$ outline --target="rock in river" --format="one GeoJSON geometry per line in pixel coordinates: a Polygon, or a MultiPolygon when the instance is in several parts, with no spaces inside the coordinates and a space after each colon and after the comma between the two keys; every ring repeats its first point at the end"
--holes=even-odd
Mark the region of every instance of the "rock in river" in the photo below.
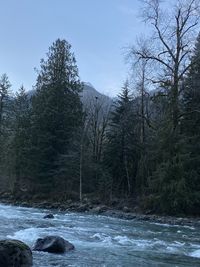
{"type": "Polygon", "coordinates": [[[3,267],[28,267],[32,266],[32,253],[30,248],[24,243],[20,241],[16,240],[9,239],[7,240],[0,240],[0,266],[3,267]]]}
{"type": "Polygon", "coordinates": [[[54,215],[52,214],[48,214],[43,217],[45,219],[53,219],[54,217],[54,215]]]}
{"type": "Polygon", "coordinates": [[[33,250],[46,252],[53,253],[63,253],[74,249],[74,245],[69,242],[61,237],[57,236],[48,236],[44,238],[38,238],[34,246],[33,250]]]}

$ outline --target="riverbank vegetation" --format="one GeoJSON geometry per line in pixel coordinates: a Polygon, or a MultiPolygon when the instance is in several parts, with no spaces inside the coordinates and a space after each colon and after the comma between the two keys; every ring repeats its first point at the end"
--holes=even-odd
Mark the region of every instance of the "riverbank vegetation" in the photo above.
{"type": "Polygon", "coordinates": [[[200,37],[197,32],[199,19],[199,7],[197,1],[179,1],[166,17],[162,12],[160,1],[149,0],[145,3],[143,15],[145,21],[152,26],[152,35],[147,39],[141,39],[135,46],[128,48],[127,57],[132,67],[132,75],[123,85],[120,93],[116,99],[112,100],[112,104],[105,105],[98,97],[94,97],[87,105],[83,105],[81,96],[83,85],[79,78],[78,69],[74,55],[71,51],[71,45],[65,40],[57,39],[49,49],[46,58],[41,60],[40,68],[34,90],[28,91],[22,86],[15,95],[11,92],[11,87],[7,74],[2,74],[0,82],[0,182],[2,191],[10,191],[16,199],[49,199],[59,201],[94,199],[102,203],[111,204],[116,201],[125,200],[135,203],[143,210],[148,210],[153,213],[200,215],[200,49],[200,37]]]}

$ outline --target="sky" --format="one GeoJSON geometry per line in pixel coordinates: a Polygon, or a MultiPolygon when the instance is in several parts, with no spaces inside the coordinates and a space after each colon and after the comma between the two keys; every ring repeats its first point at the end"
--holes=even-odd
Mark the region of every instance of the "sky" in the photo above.
{"type": "Polygon", "coordinates": [[[31,90],[36,80],[37,74],[34,69],[39,69],[41,58],[45,58],[48,49],[57,38],[66,39],[72,46],[72,50],[75,54],[81,80],[90,83],[100,92],[112,96],[117,95],[128,75],[129,67],[125,60],[125,55],[128,47],[135,43],[137,36],[145,32],[145,27],[142,23],[139,17],[139,12],[141,5],[138,0],[0,0],[1,7],[0,26],[0,74],[6,73],[8,76],[14,91],[18,89],[23,84],[27,90],[31,90]]]}

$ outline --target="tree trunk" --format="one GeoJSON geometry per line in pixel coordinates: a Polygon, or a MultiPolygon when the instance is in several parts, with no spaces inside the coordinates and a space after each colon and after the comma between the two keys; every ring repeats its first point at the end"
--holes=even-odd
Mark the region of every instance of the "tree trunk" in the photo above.
{"type": "Polygon", "coordinates": [[[80,158],[79,173],[79,199],[81,203],[82,201],[82,176],[83,160],[83,145],[81,142],[80,151],[80,158]]]}

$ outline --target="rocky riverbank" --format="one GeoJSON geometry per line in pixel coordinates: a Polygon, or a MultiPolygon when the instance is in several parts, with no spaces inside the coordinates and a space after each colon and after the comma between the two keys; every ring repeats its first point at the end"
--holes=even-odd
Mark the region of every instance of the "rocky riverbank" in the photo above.
{"type": "Polygon", "coordinates": [[[107,216],[114,217],[126,220],[148,221],[151,222],[163,224],[177,225],[196,226],[200,226],[200,217],[182,217],[168,216],[164,216],[153,214],[145,214],[137,210],[136,206],[133,210],[129,207],[125,206],[116,207],[103,205],[101,204],[94,204],[89,201],[85,201],[81,203],[79,202],[74,202],[70,200],[66,201],[65,203],[45,201],[37,200],[38,201],[28,200],[17,200],[7,194],[3,194],[5,195],[0,195],[0,202],[4,204],[9,204],[17,206],[37,208],[42,208],[50,210],[51,213],[59,211],[68,212],[77,212],[90,214],[107,216]]]}

